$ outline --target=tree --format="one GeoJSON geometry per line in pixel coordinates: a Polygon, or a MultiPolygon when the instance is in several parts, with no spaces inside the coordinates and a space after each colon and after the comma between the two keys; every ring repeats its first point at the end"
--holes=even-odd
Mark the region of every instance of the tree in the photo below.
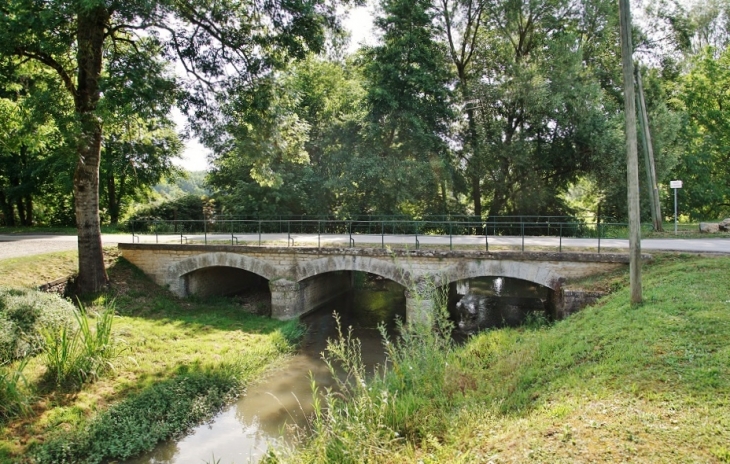
{"type": "Polygon", "coordinates": [[[292,214],[337,214],[347,207],[354,195],[351,181],[356,175],[352,167],[353,151],[357,149],[358,134],[364,117],[363,103],[364,95],[363,82],[356,67],[311,55],[304,60],[295,63],[264,82],[254,91],[239,94],[220,111],[225,116],[224,135],[211,136],[208,143],[213,146],[216,155],[209,179],[218,192],[227,192],[220,199],[225,213],[241,215],[292,214]]]}
{"type": "MultiPolygon", "coordinates": [[[[247,88],[260,76],[284,62],[291,56],[302,57],[309,50],[320,50],[324,42],[324,27],[335,25],[334,4],[316,0],[297,2],[282,1],[190,0],[52,0],[41,2],[34,0],[9,0],[0,7],[0,58],[7,60],[33,60],[56,71],[74,102],[77,162],[74,177],[74,195],[79,248],[79,268],[77,290],[82,293],[98,291],[108,282],[102,255],[99,214],[99,171],[101,155],[103,121],[99,112],[102,76],[106,60],[105,50],[119,43],[136,44],[142,37],[158,42],[168,56],[177,56],[188,74],[195,79],[184,107],[192,113],[194,107],[203,108],[210,101],[209,90],[234,87],[247,88]]],[[[204,116],[206,111],[200,110],[192,116],[204,116]]]]}
{"type": "Polygon", "coordinates": [[[100,167],[100,196],[110,223],[116,225],[130,199],[140,199],[143,192],[147,191],[165,176],[176,174],[179,170],[172,165],[172,158],[182,153],[182,144],[175,130],[175,124],[169,117],[180,89],[167,61],[161,59],[162,51],[156,41],[143,38],[132,46],[126,43],[117,43],[106,52],[109,64],[102,77],[101,89],[104,97],[100,104],[99,111],[104,122],[105,137],[102,146],[102,159],[100,167]]]}
{"type": "Polygon", "coordinates": [[[679,135],[684,145],[684,153],[673,172],[674,177],[684,181],[682,197],[684,208],[693,219],[714,219],[730,215],[730,149],[730,97],[727,92],[730,87],[730,48],[726,48],[719,57],[715,58],[716,52],[712,47],[708,47],[690,61],[690,71],[679,79],[676,97],[673,102],[677,109],[684,112],[686,118],[679,131],[679,135]]]}
{"type": "Polygon", "coordinates": [[[479,75],[473,71],[473,64],[475,60],[480,32],[487,3],[485,0],[440,0],[436,2],[437,16],[441,29],[441,41],[447,44],[449,57],[455,69],[458,80],[458,88],[462,106],[466,114],[467,126],[462,132],[463,149],[461,158],[466,165],[466,175],[471,184],[471,197],[474,216],[482,217],[482,184],[486,168],[479,142],[477,114],[479,106],[474,93],[474,80],[478,80],[479,75]]]}
{"type": "Polygon", "coordinates": [[[6,66],[0,72],[0,78],[3,84],[0,88],[0,203],[4,225],[13,226],[17,225],[32,226],[36,219],[34,215],[36,202],[39,197],[51,195],[58,197],[64,195],[63,182],[63,173],[68,171],[68,152],[64,135],[64,123],[63,110],[59,111],[64,105],[63,95],[59,95],[55,76],[31,64],[19,66],[6,66]],[[55,101],[55,105],[48,104],[55,101]]]}
{"type": "MultiPolygon", "coordinates": [[[[614,105],[605,89],[615,85],[612,73],[618,63],[598,54],[591,56],[587,53],[605,38],[604,29],[610,18],[604,1],[575,3],[564,0],[511,1],[495,0],[484,4],[485,9],[472,65],[473,81],[471,92],[475,98],[472,102],[479,144],[480,164],[483,168],[482,195],[489,200],[489,217],[504,214],[535,214],[568,215],[571,211],[561,198],[571,183],[588,174],[601,162],[614,137],[610,122],[614,105]]],[[[612,58],[615,51],[609,42],[601,52],[612,58]]]]}
{"type": "Polygon", "coordinates": [[[435,11],[428,0],[382,0],[382,16],[376,18],[375,23],[382,33],[382,45],[366,51],[363,73],[367,81],[367,114],[363,145],[370,157],[360,157],[368,165],[357,171],[366,174],[363,184],[378,198],[378,213],[402,212],[404,205],[416,213],[431,212],[448,213],[447,182],[451,181],[448,167],[451,162],[446,142],[452,117],[450,106],[451,96],[448,86],[451,80],[445,55],[446,50],[435,39],[438,31],[434,24],[435,11]],[[440,192],[440,199],[433,201],[432,192],[440,192]]]}

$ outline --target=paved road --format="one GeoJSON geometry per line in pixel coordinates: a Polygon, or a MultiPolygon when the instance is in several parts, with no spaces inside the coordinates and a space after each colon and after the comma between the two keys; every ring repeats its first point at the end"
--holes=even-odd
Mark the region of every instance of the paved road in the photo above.
{"type": "MultiPolygon", "coordinates": [[[[63,235],[12,234],[0,236],[0,259],[24,256],[75,249],[77,245],[77,236],[63,235]]],[[[658,250],[715,253],[730,253],[730,238],[719,238],[693,239],[642,239],[642,251],[658,250]]],[[[356,246],[378,247],[384,245],[416,247],[416,237],[412,235],[380,236],[382,235],[352,235],[356,246]]],[[[313,235],[291,234],[292,246],[318,246],[318,239],[321,246],[348,246],[349,235],[313,235]]],[[[524,244],[526,249],[538,247],[542,250],[551,249],[559,250],[561,240],[557,237],[525,237],[524,244]]],[[[584,249],[588,251],[597,251],[598,239],[591,239],[562,238],[562,247],[584,249]]],[[[149,243],[181,243],[180,235],[143,235],[135,238],[134,242],[149,243]]],[[[490,247],[504,246],[522,247],[522,237],[489,237],[488,241],[490,247]]],[[[455,245],[485,246],[485,236],[453,236],[450,241],[455,245]]],[[[448,248],[450,240],[448,236],[427,236],[418,236],[419,245],[437,245],[448,248]]],[[[285,246],[289,237],[285,234],[262,234],[261,239],[264,244],[285,246]]],[[[113,245],[133,242],[131,235],[102,235],[103,245],[113,245]]],[[[601,248],[628,249],[628,240],[614,239],[601,239],[601,248]]],[[[234,243],[250,245],[256,245],[260,242],[258,234],[240,234],[235,236],[234,243]]],[[[231,235],[207,235],[208,243],[231,243],[231,235]]],[[[206,238],[202,235],[182,237],[182,242],[203,243],[206,238]]]]}

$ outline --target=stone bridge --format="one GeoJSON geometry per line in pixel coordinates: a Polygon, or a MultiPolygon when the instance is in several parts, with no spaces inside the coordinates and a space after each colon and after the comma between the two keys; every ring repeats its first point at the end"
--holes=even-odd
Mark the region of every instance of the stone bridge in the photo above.
{"type": "Polygon", "coordinates": [[[575,310],[581,298],[563,288],[572,280],[609,271],[628,264],[629,258],[627,254],[593,253],[448,251],[422,250],[388,250],[368,248],[313,248],[212,245],[138,244],[119,243],[119,247],[124,257],[152,278],[155,282],[182,297],[190,295],[231,294],[255,283],[268,284],[271,294],[271,316],[280,319],[291,319],[302,315],[351,288],[353,271],[370,273],[396,282],[404,287],[406,298],[406,319],[411,322],[428,316],[433,305],[428,289],[480,277],[504,277],[520,279],[541,285],[551,290],[550,306],[555,316],[559,318],[575,310]]]}

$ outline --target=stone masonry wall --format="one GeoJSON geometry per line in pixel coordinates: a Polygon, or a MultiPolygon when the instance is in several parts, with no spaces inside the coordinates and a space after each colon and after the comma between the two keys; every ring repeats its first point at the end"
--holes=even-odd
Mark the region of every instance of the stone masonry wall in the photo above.
{"type": "MultiPolygon", "coordinates": [[[[340,271],[362,271],[379,275],[399,283],[408,289],[429,280],[438,286],[465,279],[486,276],[498,276],[516,278],[534,282],[560,293],[565,282],[573,279],[608,271],[628,264],[628,255],[608,253],[501,252],[410,250],[387,250],[367,248],[308,248],[228,246],[133,244],[120,244],[119,248],[125,258],[148,274],[158,283],[180,296],[186,296],[185,275],[207,267],[231,267],[247,270],[269,280],[272,293],[272,314],[278,308],[289,316],[309,306],[301,298],[317,299],[320,291],[306,280],[319,275],[340,271]]],[[[320,285],[328,286],[325,280],[320,285]]]]}

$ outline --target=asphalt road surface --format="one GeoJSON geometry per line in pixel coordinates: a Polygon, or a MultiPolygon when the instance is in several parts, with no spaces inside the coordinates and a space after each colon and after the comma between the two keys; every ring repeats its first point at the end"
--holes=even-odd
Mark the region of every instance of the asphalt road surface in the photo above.
{"type": "MultiPolygon", "coordinates": [[[[77,236],[68,235],[6,234],[0,236],[0,259],[26,256],[77,249],[77,236]]],[[[401,248],[405,246],[415,249],[417,239],[419,246],[435,246],[448,248],[450,243],[456,246],[486,247],[485,236],[438,236],[422,235],[417,237],[413,235],[353,235],[354,247],[377,247],[391,245],[401,248]]],[[[137,236],[116,234],[102,236],[103,245],[115,245],[119,243],[169,243],[222,244],[259,245],[259,234],[237,234],[232,238],[230,234],[192,235],[188,236],[172,235],[145,235],[137,236]]],[[[689,239],[642,239],[642,251],[650,251],[654,250],[711,253],[730,253],[730,237],[717,238],[689,239]]],[[[295,246],[302,247],[333,246],[348,247],[350,235],[291,234],[262,234],[260,238],[263,245],[274,246],[295,246]]],[[[541,250],[568,248],[595,252],[598,248],[598,239],[590,239],[547,237],[524,237],[524,245],[526,250],[537,248],[541,250]]],[[[490,236],[486,238],[489,247],[501,247],[506,246],[521,249],[523,242],[522,237],[490,236]]],[[[600,244],[601,249],[628,249],[628,240],[618,239],[601,239],[600,244]]]]}

